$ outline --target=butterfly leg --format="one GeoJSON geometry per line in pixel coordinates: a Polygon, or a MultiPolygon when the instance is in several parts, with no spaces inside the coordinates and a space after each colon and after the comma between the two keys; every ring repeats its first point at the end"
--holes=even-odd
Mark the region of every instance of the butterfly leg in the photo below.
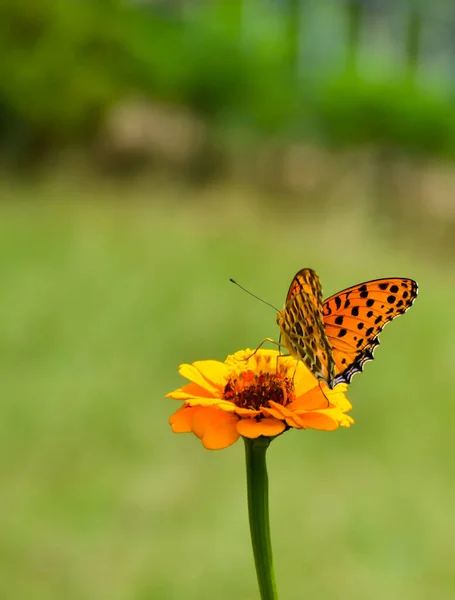
{"type": "MultiPolygon", "coordinates": [[[[252,354],[245,359],[246,360],[250,359],[251,357],[255,355],[262,346],[267,342],[273,343],[281,348],[285,346],[284,345],[277,341],[270,338],[265,338],[257,347],[252,354]]],[[[280,354],[280,356],[284,356],[282,355],[280,354]]]]}
{"type": "MultiPolygon", "coordinates": [[[[280,333],[279,343],[278,341],[279,347],[279,353],[276,360],[276,371],[278,375],[278,360],[281,358],[286,358],[292,356],[289,352],[285,354],[281,353],[281,349],[287,347],[280,343],[281,341],[281,335],[280,333]]],[[[296,368],[297,370],[297,365],[296,368]]],[[[295,377],[295,372],[294,375],[295,377]]]]}

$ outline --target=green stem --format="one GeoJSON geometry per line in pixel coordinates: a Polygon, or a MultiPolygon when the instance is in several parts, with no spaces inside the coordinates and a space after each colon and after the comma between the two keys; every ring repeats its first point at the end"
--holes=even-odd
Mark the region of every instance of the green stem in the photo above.
{"type": "Polygon", "coordinates": [[[276,591],[270,535],[268,499],[268,480],[266,464],[266,452],[270,442],[269,438],[260,436],[257,440],[244,438],[246,458],[248,506],[250,530],[257,577],[261,596],[261,600],[277,600],[278,596],[276,591]]]}

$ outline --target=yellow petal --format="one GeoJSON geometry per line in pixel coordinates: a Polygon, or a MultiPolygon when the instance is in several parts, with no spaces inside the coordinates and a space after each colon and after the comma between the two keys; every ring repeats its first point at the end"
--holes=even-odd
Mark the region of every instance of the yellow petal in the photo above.
{"type": "Polygon", "coordinates": [[[300,361],[295,361],[297,364],[295,372],[294,379],[295,393],[296,397],[302,396],[314,388],[318,386],[318,381],[308,368],[300,361]]]}
{"type": "Polygon", "coordinates": [[[257,438],[262,435],[265,436],[273,437],[283,432],[286,426],[282,421],[272,418],[265,418],[258,421],[255,419],[241,419],[237,425],[237,430],[241,436],[249,438],[257,438]]]}
{"type": "Polygon", "coordinates": [[[342,418],[339,420],[339,424],[340,426],[349,428],[354,422],[354,419],[351,417],[347,415],[344,415],[344,418],[342,418]]]}
{"type": "Polygon", "coordinates": [[[328,389],[326,393],[330,401],[330,403],[336,406],[341,410],[345,412],[352,410],[352,405],[348,399],[345,394],[348,388],[347,384],[339,384],[332,390],[328,389]]]}
{"type": "Polygon", "coordinates": [[[194,383],[191,383],[165,395],[166,398],[171,398],[177,400],[185,400],[188,398],[196,398],[198,397],[213,398],[214,396],[212,392],[194,383]]]}
{"type": "Polygon", "coordinates": [[[215,360],[194,361],[193,366],[198,369],[205,379],[218,389],[222,389],[223,390],[226,384],[230,371],[226,364],[215,360]]]}
{"type": "Polygon", "coordinates": [[[239,437],[236,426],[239,418],[234,414],[223,411],[213,407],[200,407],[192,420],[192,430],[196,436],[200,438],[205,448],[215,450],[227,447],[234,443],[239,437]]]}
{"type": "MultiPolygon", "coordinates": [[[[222,392],[221,388],[217,386],[207,379],[204,376],[198,368],[193,365],[186,364],[182,364],[179,368],[179,374],[194,383],[210,392],[211,396],[220,396],[222,392]]],[[[217,362],[215,361],[209,361],[212,362],[217,362]]]]}

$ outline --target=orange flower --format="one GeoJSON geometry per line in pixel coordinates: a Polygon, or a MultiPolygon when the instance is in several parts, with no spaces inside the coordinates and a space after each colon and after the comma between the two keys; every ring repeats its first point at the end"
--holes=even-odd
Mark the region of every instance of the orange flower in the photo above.
{"type": "Polygon", "coordinates": [[[170,418],[171,429],[177,433],[193,432],[207,449],[222,449],[234,443],[239,437],[254,438],[261,436],[275,437],[290,428],[303,429],[335,430],[339,426],[349,427],[355,421],[346,414],[352,407],[345,395],[348,386],[340,383],[332,390],[324,383],[319,383],[302,361],[298,361],[291,357],[279,355],[278,351],[261,349],[256,352],[246,349],[229,356],[224,362],[209,360],[180,365],[179,373],[192,382],[170,393],[166,397],[185,402],[170,418]]]}

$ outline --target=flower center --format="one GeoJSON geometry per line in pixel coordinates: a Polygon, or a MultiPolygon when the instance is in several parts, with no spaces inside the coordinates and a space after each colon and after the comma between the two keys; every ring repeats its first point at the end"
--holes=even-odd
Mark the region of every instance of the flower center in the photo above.
{"type": "Polygon", "coordinates": [[[257,410],[262,406],[268,406],[269,401],[271,400],[283,406],[295,400],[294,385],[292,380],[279,374],[263,373],[256,374],[251,371],[246,371],[241,373],[238,377],[234,377],[228,380],[224,390],[224,399],[229,400],[239,407],[257,410]]]}

